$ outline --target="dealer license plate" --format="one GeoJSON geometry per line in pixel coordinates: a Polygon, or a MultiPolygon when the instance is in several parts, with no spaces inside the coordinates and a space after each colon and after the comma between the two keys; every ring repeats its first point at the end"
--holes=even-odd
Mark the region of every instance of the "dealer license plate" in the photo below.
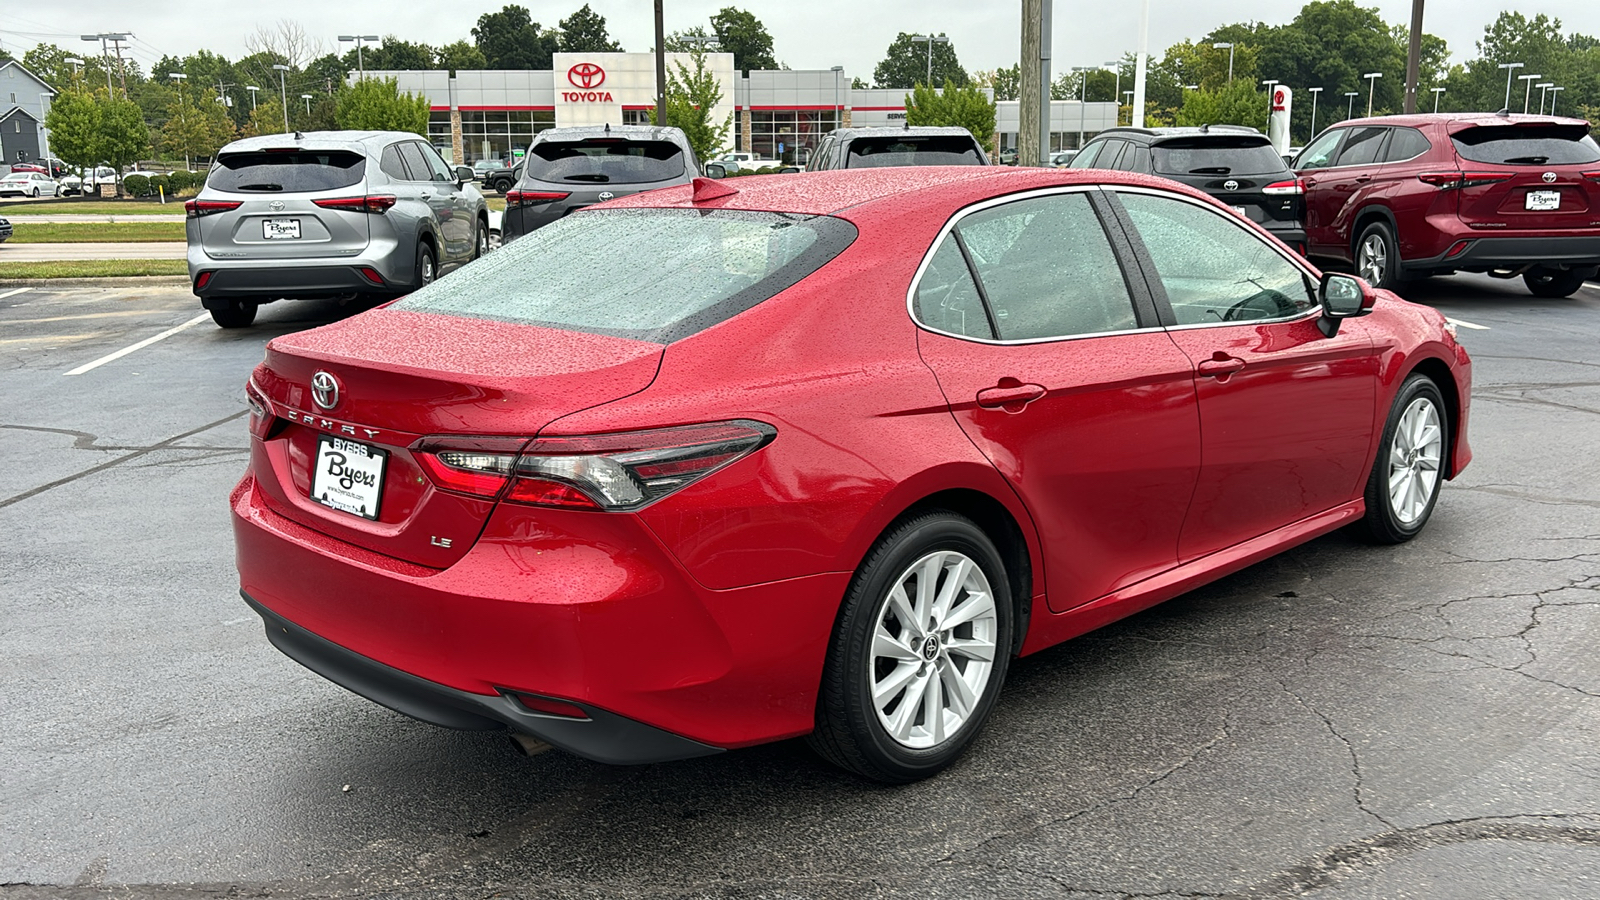
{"type": "Polygon", "coordinates": [[[374,446],[329,435],[320,435],[311,493],[313,501],[334,509],[373,520],[377,520],[388,452],[374,446]]]}
{"type": "Polygon", "coordinates": [[[1549,211],[1558,210],[1561,205],[1561,193],[1557,191],[1530,191],[1526,196],[1525,209],[1529,211],[1549,211]]]}
{"type": "Polygon", "coordinates": [[[1247,208],[1242,206],[1232,206],[1231,208],[1239,215],[1244,218],[1249,219],[1250,217],[1247,208]]]}
{"type": "Polygon", "coordinates": [[[263,219],[263,236],[265,240],[299,239],[301,235],[301,221],[297,219],[284,218],[280,219],[263,219]]]}

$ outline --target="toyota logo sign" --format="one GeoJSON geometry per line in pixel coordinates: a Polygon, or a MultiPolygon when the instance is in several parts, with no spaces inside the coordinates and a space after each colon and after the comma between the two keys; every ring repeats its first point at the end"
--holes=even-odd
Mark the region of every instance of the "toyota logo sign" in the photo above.
{"type": "Polygon", "coordinates": [[[316,371],[311,381],[312,398],[316,405],[323,409],[331,409],[338,404],[340,391],[338,381],[332,374],[325,371],[316,371]]]}
{"type": "Polygon", "coordinates": [[[1558,177],[1556,173],[1552,172],[1547,172],[1542,175],[1542,181],[1548,184],[1555,183],[1558,177]]]}
{"type": "Polygon", "coordinates": [[[567,73],[568,80],[575,87],[587,90],[597,88],[603,84],[606,76],[603,68],[597,64],[589,62],[583,62],[572,66],[567,73]]]}

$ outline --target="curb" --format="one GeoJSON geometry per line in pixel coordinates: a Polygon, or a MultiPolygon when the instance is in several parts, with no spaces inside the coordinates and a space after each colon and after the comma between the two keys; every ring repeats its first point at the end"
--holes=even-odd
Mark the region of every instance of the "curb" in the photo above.
{"type": "Polygon", "coordinates": [[[158,275],[156,276],[119,276],[63,278],[13,279],[0,278],[0,287],[72,288],[89,287],[149,286],[158,285],[189,285],[187,275],[158,275]]]}

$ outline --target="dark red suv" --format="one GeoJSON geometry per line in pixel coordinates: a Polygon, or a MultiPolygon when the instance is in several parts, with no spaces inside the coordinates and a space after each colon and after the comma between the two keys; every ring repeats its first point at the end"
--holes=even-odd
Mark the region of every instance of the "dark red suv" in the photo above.
{"type": "Polygon", "coordinates": [[[1301,152],[1293,167],[1305,179],[1308,241],[1311,255],[1350,262],[1373,285],[1391,290],[1406,280],[1470,270],[1508,278],[1522,275],[1530,291],[1540,297],[1569,297],[1600,267],[1600,151],[1585,120],[1502,114],[1434,114],[1349,120],[1325,131],[1301,152]]]}

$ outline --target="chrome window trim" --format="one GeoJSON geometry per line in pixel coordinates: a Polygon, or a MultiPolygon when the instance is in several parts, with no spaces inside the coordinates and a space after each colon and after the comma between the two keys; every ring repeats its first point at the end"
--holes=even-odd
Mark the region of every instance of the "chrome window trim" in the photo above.
{"type": "MultiPolygon", "coordinates": [[[[1177,200],[1194,206],[1210,213],[1259,241],[1300,272],[1314,284],[1320,284],[1320,275],[1308,268],[1307,264],[1273,242],[1261,240],[1261,235],[1251,230],[1237,215],[1216,209],[1211,203],[1188,196],[1135,185],[1105,185],[1106,190],[1115,193],[1135,193],[1177,200]]],[[[1307,311],[1284,317],[1231,322],[1201,323],[1167,326],[1166,330],[1191,330],[1201,328],[1230,327],[1293,322],[1323,314],[1320,299],[1313,291],[1313,300],[1318,301],[1307,311]]],[[[1171,308],[1170,298],[1166,304],[1171,308]]]]}
{"type": "MultiPolygon", "coordinates": [[[[906,303],[908,315],[914,324],[923,331],[969,342],[997,346],[1020,346],[1164,331],[1162,326],[1051,337],[1007,340],[981,338],[949,332],[931,326],[917,318],[915,306],[916,294],[921,280],[935,253],[960,221],[970,215],[1003,205],[1040,197],[1081,193],[1088,194],[1111,186],[1096,184],[1068,185],[1033,189],[982,200],[956,211],[935,236],[917,269],[908,289],[906,303]]],[[[1168,196],[1158,191],[1150,191],[1154,194],[1168,196]]],[[[969,272],[975,279],[978,273],[969,272]]],[[[1130,295],[1130,309],[1134,309],[1130,295]]],[[[1108,246],[1111,238],[1107,234],[1108,246]]]]}

